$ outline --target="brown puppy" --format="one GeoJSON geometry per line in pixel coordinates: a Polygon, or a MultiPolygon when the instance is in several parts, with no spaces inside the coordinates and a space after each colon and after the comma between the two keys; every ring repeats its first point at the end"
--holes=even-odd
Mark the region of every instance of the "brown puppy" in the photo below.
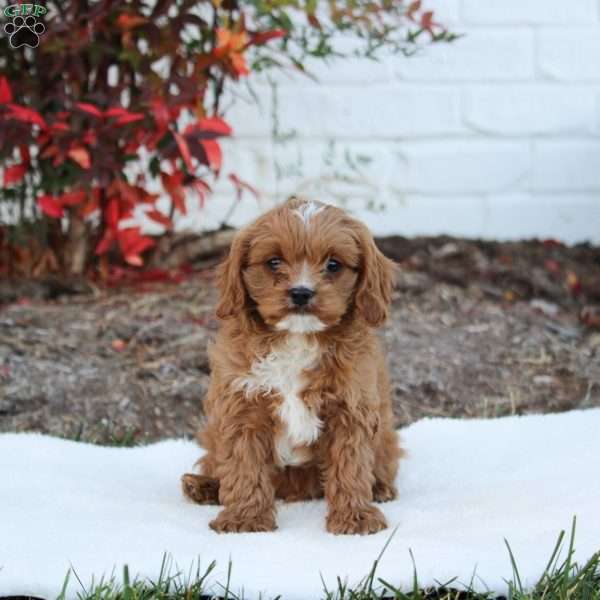
{"type": "Polygon", "coordinates": [[[292,501],[324,497],[328,500],[327,530],[336,534],[372,534],[387,527],[384,516],[374,504],[396,498],[394,482],[401,453],[393,426],[389,385],[385,362],[373,329],[386,320],[391,294],[394,265],[378,251],[368,228],[339,209],[325,204],[292,198],[239,232],[219,273],[220,300],[216,311],[223,324],[209,353],[213,376],[203,407],[208,420],[198,439],[207,452],[200,461],[202,475],[186,474],[182,480],[184,493],[195,502],[225,506],[210,527],[219,532],[270,531],[276,529],[275,498],[292,501]]]}

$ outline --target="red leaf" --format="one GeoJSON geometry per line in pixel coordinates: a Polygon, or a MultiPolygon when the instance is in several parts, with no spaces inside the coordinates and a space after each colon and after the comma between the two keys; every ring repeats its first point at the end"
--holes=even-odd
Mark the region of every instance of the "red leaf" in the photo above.
{"type": "Polygon", "coordinates": [[[129,253],[140,254],[146,250],[154,246],[156,242],[152,239],[148,237],[140,237],[129,249],[129,253]]]}
{"type": "Polygon", "coordinates": [[[205,193],[211,193],[212,191],[209,185],[203,180],[198,178],[193,181],[191,185],[198,190],[200,190],[205,193]]]}
{"type": "Polygon", "coordinates": [[[246,182],[242,180],[236,175],[232,173],[228,177],[232,182],[236,188],[237,198],[238,200],[241,199],[244,190],[249,191],[255,198],[259,199],[259,194],[257,190],[253,186],[246,182]]]}
{"type": "Polygon", "coordinates": [[[131,227],[119,230],[118,235],[119,243],[126,262],[135,266],[142,266],[143,262],[140,256],[142,252],[155,245],[155,241],[148,237],[140,235],[140,227],[131,227]]]}
{"type": "Polygon", "coordinates": [[[118,27],[125,30],[130,29],[137,27],[146,23],[147,21],[146,17],[138,15],[123,13],[118,17],[117,22],[118,27]]]}
{"type": "Polygon", "coordinates": [[[28,122],[39,126],[44,129],[47,127],[46,123],[38,112],[32,109],[14,104],[7,104],[11,112],[8,116],[22,122],[28,122]]]}
{"type": "Polygon", "coordinates": [[[282,29],[277,29],[275,30],[260,32],[251,36],[251,43],[255,45],[260,45],[265,43],[273,39],[284,37],[287,33],[287,31],[282,29]]]}
{"type": "Polygon", "coordinates": [[[92,115],[98,118],[103,118],[103,112],[98,108],[92,104],[88,103],[79,102],[74,105],[82,111],[92,115]]]}
{"type": "Polygon", "coordinates": [[[120,212],[118,203],[117,199],[114,197],[109,200],[109,201],[106,207],[105,212],[105,218],[107,227],[113,231],[117,229],[120,216],[120,212]]]}
{"type": "Polygon", "coordinates": [[[92,146],[96,145],[97,141],[97,132],[92,129],[87,129],[83,135],[80,139],[85,145],[92,146]]]}
{"type": "Polygon", "coordinates": [[[71,159],[81,166],[84,169],[89,169],[91,165],[91,160],[89,152],[85,148],[81,147],[76,147],[69,150],[68,155],[71,159]]]}
{"type": "Polygon", "coordinates": [[[562,270],[560,265],[556,260],[552,259],[546,259],[544,262],[544,266],[546,270],[552,273],[558,273],[562,270]]]}
{"type": "Polygon", "coordinates": [[[59,197],[57,200],[62,206],[75,206],[81,204],[85,200],[87,196],[86,192],[80,190],[66,193],[59,197]]]}
{"type": "Polygon", "coordinates": [[[171,197],[174,205],[182,214],[187,214],[187,210],[185,202],[185,197],[184,190],[182,186],[183,178],[184,174],[179,171],[171,175],[161,171],[161,177],[163,185],[171,197]]]}
{"type": "Polygon", "coordinates": [[[61,131],[69,131],[70,129],[68,125],[68,124],[61,122],[56,122],[51,125],[50,128],[52,132],[61,131]]]}
{"type": "Polygon", "coordinates": [[[30,161],[30,154],[29,149],[27,145],[24,144],[19,146],[19,151],[23,162],[28,164],[30,161]]]}
{"type": "Polygon", "coordinates": [[[128,254],[124,256],[125,261],[130,265],[139,267],[143,266],[143,260],[140,255],[134,254],[128,254]]]}
{"type": "Polygon", "coordinates": [[[127,209],[128,210],[133,208],[140,200],[140,188],[131,185],[125,181],[120,179],[116,179],[109,185],[109,196],[115,195],[118,199],[123,210],[127,209]]]}
{"type": "Polygon", "coordinates": [[[104,112],[104,116],[109,117],[120,117],[124,115],[129,114],[127,110],[121,107],[114,107],[108,109],[104,112]]]}
{"type": "Polygon", "coordinates": [[[115,123],[117,125],[125,125],[130,123],[139,121],[144,119],[144,115],[140,113],[129,113],[118,118],[115,123]]]}
{"type": "Polygon", "coordinates": [[[11,184],[16,183],[22,180],[27,170],[28,166],[26,163],[21,163],[4,169],[4,187],[8,186],[11,184]]]}
{"type": "Polygon", "coordinates": [[[115,351],[120,352],[124,351],[126,348],[127,344],[124,340],[120,339],[116,339],[111,342],[111,346],[115,351]]]}
{"type": "Polygon", "coordinates": [[[172,132],[177,144],[180,152],[188,171],[193,172],[193,167],[189,147],[184,137],[180,134],[176,132],[172,132]]]}
{"type": "Polygon", "coordinates": [[[170,218],[157,210],[153,209],[145,213],[147,217],[160,224],[168,228],[172,227],[172,222],[170,218]]]}
{"type": "Polygon", "coordinates": [[[115,238],[113,231],[108,228],[105,232],[103,237],[100,241],[96,247],[95,252],[97,255],[101,255],[107,252],[111,248],[115,238]]]}
{"type": "Polygon", "coordinates": [[[38,198],[37,201],[38,206],[42,212],[48,216],[56,218],[60,218],[64,215],[64,211],[62,206],[58,203],[56,198],[50,195],[43,195],[38,198]]]}
{"type": "Polygon", "coordinates": [[[49,158],[55,156],[59,153],[59,148],[55,145],[53,144],[48,146],[39,154],[43,158],[49,158]]]}
{"type": "Polygon", "coordinates": [[[145,117],[142,113],[133,113],[126,110],[121,107],[115,107],[107,110],[104,114],[107,118],[114,117],[117,119],[114,124],[120,125],[124,125],[133,122],[141,120],[145,117]]]}
{"type": "Polygon", "coordinates": [[[200,119],[195,128],[205,131],[209,131],[223,136],[227,136],[231,135],[232,131],[231,127],[222,119],[220,117],[212,116],[214,117],[200,119]]]}
{"type": "Polygon", "coordinates": [[[206,195],[211,192],[211,188],[204,180],[200,179],[196,179],[190,184],[195,190],[198,195],[200,202],[200,207],[204,208],[205,201],[206,195]]]}
{"type": "Polygon", "coordinates": [[[568,270],[566,279],[567,285],[571,293],[575,296],[580,294],[582,290],[582,286],[581,281],[577,275],[577,274],[568,270]]]}
{"type": "Polygon", "coordinates": [[[206,153],[208,164],[213,171],[219,171],[221,167],[222,163],[222,154],[220,146],[216,140],[212,139],[204,139],[199,141],[200,142],[206,153]]]}
{"type": "Polygon", "coordinates": [[[421,4],[422,4],[421,0],[414,0],[409,6],[407,10],[407,15],[409,18],[413,18],[414,14],[421,9],[421,4]]]}
{"type": "Polygon", "coordinates": [[[4,76],[0,76],[0,104],[7,104],[13,102],[13,97],[12,93],[8,79],[4,76]]]}
{"type": "Polygon", "coordinates": [[[159,97],[151,101],[151,108],[152,114],[160,130],[163,130],[167,128],[170,118],[169,112],[164,102],[159,97]]]}
{"type": "Polygon", "coordinates": [[[80,207],[79,212],[80,217],[85,219],[86,218],[99,209],[99,200],[93,196],[88,199],[86,203],[80,207]]]}
{"type": "Polygon", "coordinates": [[[317,29],[322,29],[322,26],[320,22],[317,17],[313,14],[309,14],[307,17],[309,24],[313,27],[317,29]]]}
{"type": "Polygon", "coordinates": [[[185,195],[182,187],[174,187],[168,190],[174,205],[176,209],[180,211],[183,215],[187,214],[187,209],[185,201],[185,195]]]}
{"type": "Polygon", "coordinates": [[[431,31],[433,24],[433,12],[431,11],[426,11],[421,17],[421,27],[427,31],[431,31]]]}

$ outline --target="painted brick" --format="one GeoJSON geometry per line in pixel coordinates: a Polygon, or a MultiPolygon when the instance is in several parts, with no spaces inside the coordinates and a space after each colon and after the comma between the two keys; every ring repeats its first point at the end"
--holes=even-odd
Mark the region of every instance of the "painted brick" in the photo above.
{"type": "Polygon", "coordinates": [[[440,23],[446,26],[455,25],[460,21],[460,14],[461,10],[460,5],[460,0],[432,0],[423,3],[424,10],[433,10],[435,14],[435,20],[440,23]]]}
{"type": "Polygon", "coordinates": [[[484,0],[463,0],[462,9],[465,22],[477,24],[555,24],[559,25],[572,24],[596,24],[598,17],[598,9],[596,0],[577,0],[573,2],[568,2],[564,0],[504,0],[500,1],[484,0]]]}
{"type": "Polygon", "coordinates": [[[356,211],[356,216],[365,222],[376,235],[404,235],[408,236],[423,235],[439,235],[444,234],[471,237],[477,237],[484,226],[484,216],[481,209],[481,198],[470,194],[448,195],[442,197],[437,195],[411,194],[399,194],[395,193],[387,199],[385,212],[376,212],[365,210],[356,211]],[[443,214],[443,219],[437,217],[443,214]]]}
{"type": "Polygon", "coordinates": [[[590,30],[581,28],[566,28],[558,30],[546,30],[541,32],[539,40],[538,60],[541,73],[548,78],[564,81],[600,81],[600,28],[590,30]]]}
{"type": "Polygon", "coordinates": [[[518,28],[510,29],[493,29],[479,30],[472,27],[469,31],[462,30],[466,35],[450,44],[439,44],[425,47],[420,53],[410,58],[399,57],[394,59],[394,70],[399,78],[409,80],[450,81],[466,81],[525,80],[534,77],[534,39],[532,31],[518,28]]]}
{"type": "Polygon", "coordinates": [[[412,192],[450,194],[489,193],[505,191],[525,184],[529,175],[531,159],[527,142],[485,141],[436,141],[426,142],[405,143],[398,146],[395,152],[397,163],[392,180],[394,188],[403,192],[412,192]]]}
{"type": "Polygon", "coordinates": [[[255,99],[248,93],[241,91],[234,97],[230,92],[223,100],[223,106],[229,106],[225,116],[228,123],[232,126],[234,135],[238,137],[260,137],[265,138],[271,136],[272,122],[272,111],[271,92],[270,88],[256,85],[253,89],[255,99]]]}
{"type": "Polygon", "coordinates": [[[596,194],[536,194],[520,192],[507,194],[473,195],[461,194],[443,197],[433,195],[409,194],[389,202],[384,213],[359,212],[358,216],[364,220],[377,235],[399,234],[408,236],[449,234],[464,237],[504,240],[515,240],[531,238],[553,238],[575,243],[584,240],[598,240],[597,224],[600,220],[600,203],[596,194]],[[443,215],[443,219],[436,216],[443,215]]]}
{"type": "Polygon", "coordinates": [[[242,227],[256,218],[261,214],[275,205],[275,198],[267,194],[263,194],[257,199],[249,195],[239,202],[233,192],[212,195],[202,207],[194,203],[189,203],[188,214],[180,218],[177,223],[177,228],[181,230],[202,231],[213,231],[219,228],[225,219],[229,216],[227,223],[234,227],[242,227]]]}
{"type": "Polygon", "coordinates": [[[495,134],[517,136],[540,134],[551,134],[588,133],[593,132],[596,112],[596,89],[582,87],[578,88],[539,84],[534,85],[489,85],[470,88],[465,95],[465,120],[468,125],[481,134],[495,134]]]}
{"type": "Polygon", "coordinates": [[[213,190],[218,194],[229,194],[235,189],[228,178],[229,173],[234,173],[241,179],[251,184],[262,194],[267,194],[275,190],[275,177],[272,148],[270,143],[258,142],[251,139],[239,139],[234,137],[220,140],[223,156],[223,163],[220,177],[212,185],[213,190]]]}
{"type": "MultiPolygon", "coordinates": [[[[338,201],[331,197],[316,196],[341,206],[366,223],[375,235],[390,235],[399,234],[408,236],[449,234],[462,237],[513,240],[532,238],[556,238],[571,244],[586,241],[599,241],[597,225],[600,221],[600,204],[597,193],[573,193],[565,194],[520,192],[504,194],[476,195],[461,194],[445,196],[416,194],[392,195],[384,198],[386,207],[384,211],[373,209],[370,199],[357,197],[338,201]]],[[[202,210],[192,205],[187,217],[177,225],[196,231],[209,231],[218,227],[235,201],[234,195],[214,195],[202,210]]],[[[282,200],[279,196],[267,195],[257,200],[250,198],[236,206],[229,223],[240,228],[282,200]]]]}
{"type": "Polygon", "coordinates": [[[600,223],[600,204],[597,194],[590,193],[580,194],[575,193],[563,194],[542,193],[524,194],[512,194],[487,196],[480,201],[481,208],[485,213],[484,225],[481,231],[483,237],[494,239],[508,239],[513,240],[531,238],[549,238],[560,239],[570,243],[594,239],[598,242],[598,223],[600,223]]]}
{"type": "Polygon", "coordinates": [[[311,195],[327,200],[336,197],[340,199],[355,196],[376,198],[381,193],[389,179],[393,158],[393,144],[385,142],[347,142],[339,139],[333,143],[295,140],[284,144],[279,144],[274,147],[274,158],[276,178],[276,193],[282,199],[293,193],[302,193],[311,195]]]}
{"type": "MultiPolygon", "coordinates": [[[[549,140],[535,142],[533,153],[532,189],[537,190],[562,191],[585,191],[600,190],[600,141],[590,140],[549,140]]],[[[600,194],[597,200],[600,204],[600,194]]]]}
{"type": "Polygon", "coordinates": [[[390,67],[384,56],[379,60],[352,57],[353,52],[359,48],[357,41],[347,37],[341,37],[334,40],[333,44],[337,51],[351,57],[333,57],[325,61],[309,57],[304,62],[307,74],[291,69],[279,70],[253,75],[253,79],[259,84],[263,85],[270,81],[279,86],[295,86],[304,88],[323,84],[329,85],[356,85],[377,84],[389,82],[392,78],[390,67]]]}
{"type": "Polygon", "coordinates": [[[299,136],[345,138],[349,137],[386,138],[402,136],[426,136],[456,133],[466,130],[461,124],[458,90],[437,86],[374,86],[336,90],[323,87],[300,90],[288,89],[279,92],[280,124],[283,131],[295,131],[299,136]]]}
{"type": "MultiPolygon", "coordinates": [[[[213,185],[215,193],[201,210],[194,195],[189,193],[189,215],[178,219],[177,229],[207,230],[217,228],[232,206],[236,206],[229,223],[241,226],[295,191],[344,205],[379,234],[425,234],[448,233],[462,236],[507,239],[556,237],[572,243],[590,238],[600,244],[600,60],[600,0],[424,0],[424,8],[435,10],[438,20],[464,36],[452,44],[427,45],[417,57],[383,55],[380,62],[352,59],[328,62],[308,61],[309,69],[319,80],[288,72],[268,74],[279,86],[279,131],[298,134],[283,142],[271,139],[273,120],[270,86],[264,74],[253,74],[248,80],[260,101],[258,108],[237,98],[237,94],[251,98],[243,85],[236,89],[236,103],[225,113],[234,130],[234,138],[223,141],[224,165],[220,181],[213,185]],[[261,191],[259,202],[248,194],[239,204],[226,176],[233,171],[261,191]]],[[[353,41],[340,42],[351,52],[353,41]]]]}

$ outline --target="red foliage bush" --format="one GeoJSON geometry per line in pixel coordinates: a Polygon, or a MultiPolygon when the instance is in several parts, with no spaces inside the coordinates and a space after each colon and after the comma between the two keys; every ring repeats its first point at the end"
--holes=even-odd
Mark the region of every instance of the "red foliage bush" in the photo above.
{"type": "MultiPolygon", "coordinates": [[[[326,57],[334,52],[333,41],[336,32],[351,32],[364,38],[366,55],[385,45],[408,51],[424,33],[434,40],[448,40],[453,37],[433,21],[431,12],[422,12],[419,1],[406,6],[399,0],[329,4],[310,0],[301,11],[292,0],[283,0],[273,5],[263,2],[171,0],[158,0],[152,5],[141,0],[47,2],[46,30],[37,48],[12,48],[8,37],[0,41],[0,126],[0,162],[4,167],[1,201],[7,215],[0,227],[0,272],[21,271],[31,275],[56,270],[80,274],[99,264],[105,272],[109,263],[121,262],[141,267],[144,255],[157,241],[126,223],[138,209],[169,231],[176,213],[185,213],[190,190],[202,202],[210,190],[210,178],[218,176],[223,162],[219,139],[232,133],[219,108],[224,87],[255,70],[292,65],[302,70],[304,56],[326,57]],[[170,199],[170,209],[163,213],[157,206],[158,193],[150,193],[150,181],[158,182],[170,199]],[[400,31],[399,25],[406,22],[414,25],[400,31]],[[301,25],[294,11],[306,18],[301,25]],[[130,175],[133,164],[138,175],[130,175]]],[[[239,190],[249,187],[231,173],[230,179],[239,190]]]]}

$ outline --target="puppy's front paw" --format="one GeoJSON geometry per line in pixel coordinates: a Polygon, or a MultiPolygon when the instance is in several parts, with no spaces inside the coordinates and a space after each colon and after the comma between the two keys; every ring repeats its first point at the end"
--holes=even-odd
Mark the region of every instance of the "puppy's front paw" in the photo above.
{"type": "Polygon", "coordinates": [[[213,530],[219,533],[264,532],[273,531],[277,529],[277,525],[275,519],[274,514],[270,513],[252,518],[240,515],[233,510],[223,509],[216,518],[208,524],[213,530]]]}
{"type": "Polygon", "coordinates": [[[375,506],[370,505],[359,509],[339,511],[332,511],[328,514],[326,525],[329,532],[335,534],[358,534],[363,535],[376,533],[388,527],[385,518],[381,511],[375,506]]]}
{"type": "Polygon", "coordinates": [[[201,504],[218,504],[219,484],[219,480],[202,475],[187,473],[182,476],[181,480],[182,490],[185,496],[192,501],[201,504]]]}
{"type": "Polygon", "coordinates": [[[373,498],[375,502],[387,502],[393,500],[397,497],[397,491],[395,486],[379,481],[374,484],[373,490],[373,498]]]}

